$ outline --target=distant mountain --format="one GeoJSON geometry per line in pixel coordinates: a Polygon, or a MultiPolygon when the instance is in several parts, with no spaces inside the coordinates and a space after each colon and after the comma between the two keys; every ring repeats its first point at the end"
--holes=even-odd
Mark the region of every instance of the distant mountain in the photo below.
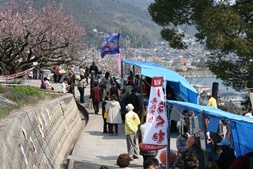
{"type": "Polygon", "coordinates": [[[120,0],[120,2],[132,5],[133,6],[137,7],[141,9],[147,10],[148,6],[153,2],[155,1],[153,0],[137,0],[139,1],[135,0],[120,0]]]}
{"type": "MultiPolygon", "coordinates": [[[[160,38],[160,29],[158,25],[153,22],[147,10],[147,6],[149,5],[148,0],[139,0],[135,2],[131,0],[33,0],[34,5],[39,8],[42,5],[46,3],[51,3],[55,2],[59,4],[62,4],[62,8],[68,12],[72,13],[74,17],[80,25],[85,27],[86,33],[86,39],[87,43],[91,46],[95,46],[99,47],[103,41],[105,37],[113,33],[117,32],[121,33],[120,44],[125,42],[127,35],[131,40],[131,47],[149,47],[156,41],[160,38]]],[[[0,3],[9,2],[9,0],[1,0],[0,3]]],[[[119,45],[123,48],[123,44],[119,45]]],[[[15,0],[18,1],[25,1],[23,0],[15,0]]]]}
{"type": "Polygon", "coordinates": [[[105,36],[112,33],[117,32],[121,32],[121,42],[123,42],[126,37],[129,36],[131,40],[131,45],[134,47],[141,47],[139,46],[149,47],[152,43],[160,38],[159,32],[160,32],[159,26],[154,23],[151,18],[146,9],[142,9],[134,6],[130,4],[123,3],[118,0],[71,0],[73,1],[65,0],[59,0],[63,5],[63,9],[72,12],[78,22],[86,28],[87,34],[87,39],[92,43],[97,45],[97,43],[101,44],[105,36]]]}
{"type": "MultiPolygon", "coordinates": [[[[39,7],[44,4],[48,2],[50,3],[55,2],[62,5],[63,9],[67,11],[72,13],[75,18],[80,25],[85,27],[86,31],[86,41],[90,46],[94,46],[99,47],[103,41],[105,37],[112,33],[118,32],[121,33],[120,41],[121,45],[119,46],[124,47],[127,35],[131,40],[130,46],[134,48],[141,47],[145,48],[150,47],[157,41],[161,39],[160,33],[161,27],[154,23],[147,10],[148,6],[155,0],[32,0],[36,7],[39,7]]],[[[9,2],[9,0],[1,0],[0,4],[4,2],[9,2]]],[[[18,1],[25,1],[23,0],[15,0],[18,1]]]]}

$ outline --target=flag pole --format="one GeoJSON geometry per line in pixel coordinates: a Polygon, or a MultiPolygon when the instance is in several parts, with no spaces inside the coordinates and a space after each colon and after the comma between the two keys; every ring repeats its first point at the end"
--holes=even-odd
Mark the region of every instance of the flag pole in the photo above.
{"type": "Polygon", "coordinates": [[[121,79],[121,84],[120,89],[122,90],[124,88],[124,84],[123,73],[123,62],[121,57],[120,62],[121,66],[120,64],[121,69],[120,67],[121,75],[120,73],[121,79]]]}

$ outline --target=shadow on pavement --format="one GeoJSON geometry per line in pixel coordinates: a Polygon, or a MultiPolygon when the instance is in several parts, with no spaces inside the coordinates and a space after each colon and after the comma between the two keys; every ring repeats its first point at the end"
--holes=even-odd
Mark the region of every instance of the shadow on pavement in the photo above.
{"type": "Polygon", "coordinates": [[[85,122],[85,126],[86,126],[89,120],[89,114],[85,107],[78,102],[76,101],[77,106],[79,110],[82,114],[83,116],[82,120],[86,121],[85,122]]]}

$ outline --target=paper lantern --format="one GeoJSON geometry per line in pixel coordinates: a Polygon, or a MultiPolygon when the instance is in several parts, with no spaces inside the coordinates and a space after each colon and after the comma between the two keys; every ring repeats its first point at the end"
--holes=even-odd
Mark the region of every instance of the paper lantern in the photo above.
{"type": "MultiPolygon", "coordinates": [[[[166,164],[166,151],[168,150],[164,149],[166,150],[162,150],[160,154],[160,161],[163,163],[161,164],[166,164]]],[[[176,158],[176,153],[172,150],[170,150],[170,165],[171,165],[175,162],[176,158]]]]}
{"type": "Polygon", "coordinates": [[[190,138],[189,136],[186,142],[186,146],[188,147],[188,150],[192,144],[193,145],[195,141],[195,140],[194,136],[190,136],[190,138]]]}

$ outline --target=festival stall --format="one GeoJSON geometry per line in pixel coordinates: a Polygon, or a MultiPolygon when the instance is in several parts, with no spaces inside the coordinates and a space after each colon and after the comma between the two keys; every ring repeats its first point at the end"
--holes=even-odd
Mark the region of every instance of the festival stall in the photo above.
{"type": "MultiPolygon", "coordinates": [[[[129,60],[122,60],[122,63],[125,64],[131,65],[133,66],[133,70],[135,70],[135,67],[139,67],[141,76],[146,76],[151,78],[153,77],[164,76],[165,79],[172,89],[175,94],[180,97],[184,101],[198,104],[198,93],[194,87],[182,76],[175,72],[169,69],[163,67],[155,63],[143,61],[129,60]]],[[[124,68],[124,65],[122,65],[122,68],[124,68]]]]}
{"type": "MultiPolygon", "coordinates": [[[[147,109],[147,114],[148,128],[145,129],[147,132],[144,137],[144,142],[143,147],[147,149],[154,149],[158,150],[162,148],[167,146],[167,163],[170,164],[169,154],[172,153],[169,151],[170,143],[170,126],[170,117],[169,113],[167,113],[165,105],[162,107],[160,103],[165,102],[164,96],[162,88],[162,84],[158,85],[154,85],[155,81],[160,81],[155,78],[159,77],[163,77],[163,79],[167,84],[163,86],[169,85],[172,90],[175,94],[177,99],[187,102],[192,102],[190,103],[198,104],[198,93],[194,87],[182,76],[175,72],[161,66],[155,63],[142,61],[128,60],[122,60],[121,73],[123,79],[123,74],[124,64],[132,65],[133,77],[135,76],[135,69],[137,66],[140,70],[141,80],[144,78],[141,76],[146,76],[152,78],[152,84],[150,84],[151,88],[150,92],[149,101],[147,109]]],[[[164,92],[166,93],[166,89],[164,92]]]]}
{"type": "Polygon", "coordinates": [[[253,137],[253,119],[245,116],[235,114],[228,112],[226,112],[216,108],[208,106],[203,106],[187,102],[184,102],[168,100],[166,101],[172,106],[173,104],[173,109],[175,109],[174,113],[178,112],[178,113],[182,111],[182,109],[185,110],[189,110],[194,112],[195,116],[198,116],[202,114],[206,117],[210,117],[210,121],[208,126],[207,131],[216,131],[218,124],[220,120],[228,120],[231,127],[232,137],[233,146],[236,152],[236,156],[238,157],[239,156],[244,155],[250,152],[253,152],[253,147],[252,143],[253,137]]]}
{"type": "MultiPolygon", "coordinates": [[[[158,98],[159,89],[161,92],[161,86],[153,86],[154,92],[151,96],[149,106],[147,110],[147,118],[150,122],[149,127],[149,133],[147,133],[144,143],[147,149],[158,147],[162,147],[167,146],[167,150],[170,150],[170,127],[167,127],[167,133],[165,127],[166,126],[170,126],[170,120],[181,120],[183,111],[186,110],[194,112],[192,119],[192,128],[195,130],[191,133],[198,133],[201,139],[203,147],[205,147],[207,143],[206,134],[207,131],[212,132],[216,132],[219,124],[221,120],[225,120],[229,122],[230,131],[231,136],[230,140],[235,150],[237,157],[248,153],[253,151],[253,146],[250,141],[253,140],[253,119],[244,116],[238,115],[223,111],[219,109],[212,107],[198,105],[198,94],[196,90],[189,84],[185,78],[178,74],[157,64],[149,62],[138,61],[130,60],[123,60],[121,64],[128,64],[132,66],[133,72],[136,66],[140,68],[140,74],[152,78],[152,82],[154,77],[163,77],[167,83],[171,86],[176,95],[183,99],[182,101],[168,100],[164,101],[167,103],[167,112],[166,110],[168,124],[164,123],[163,127],[160,131],[157,123],[160,123],[167,118],[163,116],[164,110],[159,113],[159,99],[155,106],[151,104],[154,97],[158,98]],[[160,143],[158,144],[154,143],[156,136],[162,136],[158,134],[162,134],[168,138],[167,142],[160,143]],[[208,126],[201,124],[206,124],[205,118],[208,117],[209,119],[208,126]],[[157,106],[157,109],[151,109],[157,106]]],[[[171,164],[170,161],[170,151],[167,151],[167,164],[171,164]]],[[[206,155],[207,153],[206,148],[202,148],[206,155]]],[[[205,156],[205,163],[207,160],[205,156]]],[[[167,165],[166,168],[170,168],[167,165]]]]}

